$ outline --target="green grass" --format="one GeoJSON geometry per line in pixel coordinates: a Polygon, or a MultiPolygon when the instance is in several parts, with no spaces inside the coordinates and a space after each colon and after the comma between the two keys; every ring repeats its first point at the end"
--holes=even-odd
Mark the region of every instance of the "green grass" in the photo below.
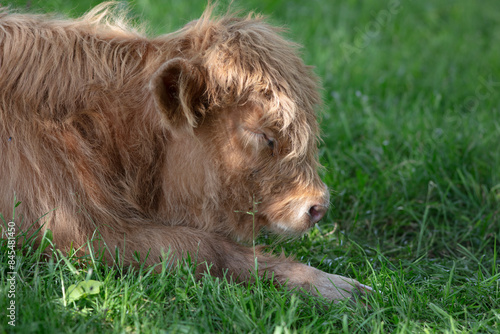
{"type": "MultiPolygon", "coordinates": [[[[333,207],[317,229],[300,239],[273,245],[276,252],[284,251],[323,270],[356,278],[381,292],[368,297],[371,308],[343,303],[330,305],[305,297],[297,297],[262,280],[248,287],[208,277],[195,282],[189,263],[171,272],[152,274],[150,268],[133,271],[126,269],[105,267],[92,261],[83,262],[74,256],[55,255],[49,261],[41,261],[39,253],[27,246],[17,250],[16,262],[18,275],[16,290],[17,320],[16,330],[20,333],[38,332],[43,333],[162,332],[308,333],[496,333],[500,332],[500,195],[500,6],[497,0],[473,1],[350,1],[249,0],[236,6],[268,14],[272,23],[289,27],[288,36],[304,45],[303,57],[323,80],[325,107],[322,123],[324,142],[321,149],[321,158],[326,167],[323,178],[333,191],[333,207]],[[100,291],[65,305],[60,300],[69,285],[89,279],[101,282],[100,291]]],[[[137,21],[147,21],[150,34],[170,31],[199,16],[204,8],[204,1],[168,1],[136,0],[131,7],[137,21]]],[[[15,6],[37,12],[58,11],[76,17],[97,1],[48,1],[18,1],[15,6]]],[[[0,271],[0,332],[12,330],[4,315],[8,303],[6,270],[0,271]]],[[[8,265],[6,240],[0,240],[0,261],[2,269],[8,265]]]]}

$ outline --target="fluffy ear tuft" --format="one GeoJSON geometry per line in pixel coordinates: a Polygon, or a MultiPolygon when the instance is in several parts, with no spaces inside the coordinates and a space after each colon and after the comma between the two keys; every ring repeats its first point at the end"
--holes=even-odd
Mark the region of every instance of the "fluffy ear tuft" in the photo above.
{"type": "Polygon", "coordinates": [[[187,125],[191,127],[196,127],[200,120],[204,116],[205,110],[204,96],[206,88],[204,76],[198,68],[182,58],[175,58],[163,64],[154,74],[150,82],[150,86],[153,93],[156,106],[163,116],[168,124],[174,127],[181,127],[187,125]]]}

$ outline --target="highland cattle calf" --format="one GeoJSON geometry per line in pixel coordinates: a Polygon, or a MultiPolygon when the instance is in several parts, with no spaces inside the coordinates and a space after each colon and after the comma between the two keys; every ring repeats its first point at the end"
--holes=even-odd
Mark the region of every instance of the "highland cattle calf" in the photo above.
{"type": "Polygon", "coordinates": [[[8,221],[14,194],[21,203],[16,212],[17,229],[51,229],[56,247],[63,250],[80,246],[89,251],[89,245],[103,245],[108,251],[108,261],[112,262],[116,250],[125,264],[134,264],[136,251],[151,264],[158,262],[166,252],[178,259],[188,255],[197,261],[197,273],[209,272],[215,276],[230,275],[235,281],[250,281],[257,257],[259,275],[274,275],[274,280],[292,289],[299,288],[332,300],[348,298],[354,290],[368,288],[351,279],[329,274],[286,258],[279,259],[238,243],[251,241],[263,228],[286,235],[300,235],[319,221],[326,212],[329,202],[329,192],[317,173],[318,164],[317,150],[318,128],[315,109],[320,102],[317,79],[297,55],[297,46],[280,36],[279,30],[267,24],[258,16],[238,17],[227,15],[215,18],[210,6],[200,19],[171,34],[149,39],[120,22],[110,4],[103,4],[78,20],[65,20],[47,16],[10,13],[4,9],[0,13],[0,212],[8,221]]]}

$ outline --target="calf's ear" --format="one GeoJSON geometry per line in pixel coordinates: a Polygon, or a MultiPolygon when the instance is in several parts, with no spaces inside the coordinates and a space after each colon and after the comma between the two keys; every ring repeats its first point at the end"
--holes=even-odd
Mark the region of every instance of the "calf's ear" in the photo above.
{"type": "Polygon", "coordinates": [[[185,126],[196,127],[203,116],[205,112],[205,99],[204,97],[206,88],[204,76],[197,66],[191,64],[186,60],[182,58],[174,58],[163,64],[154,74],[150,82],[150,87],[152,91],[156,106],[162,116],[169,125],[176,128],[185,126]]]}

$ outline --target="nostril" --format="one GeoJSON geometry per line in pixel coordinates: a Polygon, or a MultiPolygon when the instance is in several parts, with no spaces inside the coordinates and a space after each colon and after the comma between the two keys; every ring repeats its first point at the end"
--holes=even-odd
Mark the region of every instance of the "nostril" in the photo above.
{"type": "Polygon", "coordinates": [[[325,214],[326,212],[326,207],[321,205],[315,205],[311,207],[309,211],[309,214],[311,218],[311,223],[314,224],[321,220],[325,214]]]}

